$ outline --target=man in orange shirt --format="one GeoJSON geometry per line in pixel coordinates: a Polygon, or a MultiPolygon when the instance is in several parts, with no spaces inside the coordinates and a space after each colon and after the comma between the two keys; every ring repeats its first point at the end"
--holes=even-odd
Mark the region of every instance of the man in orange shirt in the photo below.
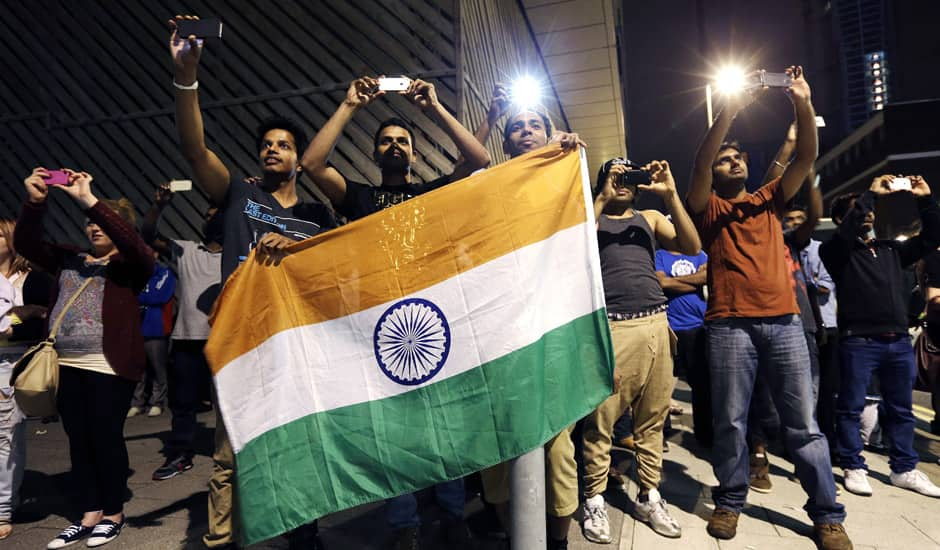
{"type": "Polygon", "coordinates": [[[815,115],[810,99],[811,92],[799,66],[789,68],[792,84],[786,91],[792,101],[797,122],[796,156],[780,177],[749,194],[744,186],[748,176],[746,155],[736,143],[723,143],[734,117],[754,98],[751,94],[726,95],[726,104],[698,150],[687,204],[701,236],[703,247],[708,255],[708,300],[706,321],[714,410],[713,468],[720,485],[712,490],[715,510],[708,523],[708,533],[721,540],[735,537],[738,517],[746,501],[749,478],[747,435],[747,416],[758,368],[766,375],[779,413],[787,448],[796,465],[797,475],[809,498],[804,508],[814,522],[816,539],[823,550],[849,550],[853,547],[843,528],[844,507],[837,502],[827,442],[814,417],[814,403],[808,351],[791,278],[785,263],[785,245],[780,216],[809,173],[817,154],[815,115]]]}

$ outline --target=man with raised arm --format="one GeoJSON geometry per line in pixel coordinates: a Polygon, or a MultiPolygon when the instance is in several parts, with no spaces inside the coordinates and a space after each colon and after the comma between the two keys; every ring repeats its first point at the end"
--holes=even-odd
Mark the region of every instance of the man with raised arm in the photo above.
{"type": "MultiPolygon", "coordinates": [[[[298,155],[306,144],[303,128],[289,119],[277,117],[262,122],[255,136],[262,176],[259,185],[249,184],[234,176],[218,156],[206,146],[202,116],[199,105],[197,75],[202,46],[195,36],[180,37],[174,20],[169,22],[172,31],[169,47],[173,62],[177,128],[181,152],[192,170],[195,182],[224,213],[222,263],[222,284],[255,248],[257,259],[276,263],[282,258],[288,245],[334,227],[335,221],[328,207],[320,203],[301,202],[295,185],[302,171],[298,155]]],[[[211,549],[234,546],[232,527],[234,454],[220,417],[217,413],[215,463],[214,472],[209,484],[209,533],[203,537],[204,544],[211,549]]],[[[292,545],[301,548],[320,548],[313,523],[311,529],[302,529],[292,535],[292,545]]]]}
{"type": "Polygon", "coordinates": [[[378,78],[363,77],[351,82],[346,96],[330,119],[316,135],[303,155],[301,165],[337,210],[352,221],[460,179],[489,164],[490,158],[485,148],[449,112],[439,101],[433,84],[420,80],[412,81],[408,89],[401,93],[436,121],[456,145],[463,160],[455,166],[453,172],[429,182],[417,183],[411,170],[417,159],[414,133],[409,124],[398,118],[387,119],[381,123],[374,137],[373,157],[381,171],[381,185],[375,186],[349,180],[328,164],[329,157],[346,126],[358,111],[385,95],[379,88],[378,78]]]}
{"type": "Polygon", "coordinates": [[[699,148],[694,165],[687,204],[701,235],[703,246],[709,256],[708,273],[709,294],[706,319],[715,421],[713,468],[720,485],[712,490],[715,509],[707,525],[708,534],[723,540],[735,537],[738,518],[748,492],[748,451],[746,441],[748,407],[758,369],[765,371],[785,434],[785,442],[796,465],[797,475],[808,497],[805,507],[814,524],[814,535],[820,547],[826,550],[847,550],[853,547],[842,525],[845,517],[844,507],[837,502],[827,443],[813,416],[813,396],[809,357],[790,272],[786,269],[786,248],[780,217],[788,200],[798,192],[813,164],[817,153],[817,137],[810,89],[800,66],[787,69],[794,82],[787,90],[793,104],[797,123],[796,156],[780,177],[749,194],[745,186],[748,174],[746,155],[737,144],[724,142],[734,118],[754,97],[748,94],[727,95],[725,106],[699,148]]]}

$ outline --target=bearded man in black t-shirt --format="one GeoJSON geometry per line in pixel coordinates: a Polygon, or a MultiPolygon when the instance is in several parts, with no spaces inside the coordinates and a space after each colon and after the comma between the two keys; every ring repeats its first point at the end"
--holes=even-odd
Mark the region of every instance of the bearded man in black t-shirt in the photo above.
{"type": "Polygon", "coordinates": [[[329,157],[344,129],[358,111],[385,95],[386,91],[380,91],[377,78],[363,77],[351,82],[346,96],[335,112],[315,137],[302,157],[301,165],[338,211],[350,220],[355,220],[460,179],[489,164],[490,158],[486,150],[467,129],[462,126],[439,101],[433,84],[420,80],[413,80],[408,89],[401,93],[437,122],[457,147],[462,159],[454,168],[452,173],[425,183],[416,183],[412,168],[417,159],[414,133],[409,124],[399,118],[391,118],[382,122],[374,136],[373,158],[381,171],[381,183],[377,186],[349,180],[328,164],[329,157]]]}

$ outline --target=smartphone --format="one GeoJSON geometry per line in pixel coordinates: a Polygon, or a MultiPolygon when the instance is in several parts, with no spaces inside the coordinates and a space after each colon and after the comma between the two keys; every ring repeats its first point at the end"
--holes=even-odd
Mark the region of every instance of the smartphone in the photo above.
{"type": "Polygon", "coordinates": [[[773,73],[763,70],[759,70],[747,76],[747,83],[745,88],[749,89],[766,87],[771,88],[788,88],[792,86],[792,77],[785,73],[773,73]]]}
{"type": "Polygon", "coordinates": [[[43,177],[44,183],[47,185],[69,185],[69,177],[68,173],[63,170],[47,170],[48,176],[43,177]]]}
{"type": "Polygon", "coordinates": [[[379,91],[388,91],[401,92],[407,90],[411,84],[412,80],[404,76],[399,77],[383,77],[378,79],[378,86],[379,91]]]}
{"type": "Polygon", "coordinates": [[[217,18],[209,18],[207,19],[191,20],[185,19],[177,20],[176,23],[178,30],[178,35],[183,38],[187,38],[193,34],[199,39],[222,39],[223,23],[217,18]]]}
{"type": "Polygon", "coordinates": [[[904,177],[894,178],[889,185],[889,189],[892,191],[912,191],[912,186],[910,178],[904,177]]]}
{"type": "Polygon", "coordinates": [[[639,185],[641,184],[646,185],[651,183],[651,174],[649,171],[640,169],[635,169],[631,170],[628,170],[621,175],[621,186],[626,185],[639,185]]]}
{"type": "Polygon", "coordinates": [[[169,182],[169,187],[171,192],[180,192],[191,191],[192,187],[192,180],[173,180],[169,182]]]}

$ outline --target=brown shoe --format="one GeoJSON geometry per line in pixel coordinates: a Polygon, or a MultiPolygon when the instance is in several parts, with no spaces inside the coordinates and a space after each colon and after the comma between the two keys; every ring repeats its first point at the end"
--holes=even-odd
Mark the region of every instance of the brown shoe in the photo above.
{"type": "Polygon", "coordinates": [[[838,523],[831,523],[827,524],[814,524],[814,535],[820,549],[823,550],[852,550],[853,546],[842,524],[838,523]]]}
{"type": "Polygon", "coordinates": [[[750,474],[749,485],[751,489],[757,492],[765,494],[772,492],[772,483],[769,477],[769,461],[765,452],[751,454],[749,460],[750,474]]]}
{"type": "Polygon", "coordinates": [[[728,540],[736,537],[736,529],[739,517],[739,513],[725,508],[716,508],[709,520],[707,526],[707,530],[708,534],[717,539],[728,540]]]}

